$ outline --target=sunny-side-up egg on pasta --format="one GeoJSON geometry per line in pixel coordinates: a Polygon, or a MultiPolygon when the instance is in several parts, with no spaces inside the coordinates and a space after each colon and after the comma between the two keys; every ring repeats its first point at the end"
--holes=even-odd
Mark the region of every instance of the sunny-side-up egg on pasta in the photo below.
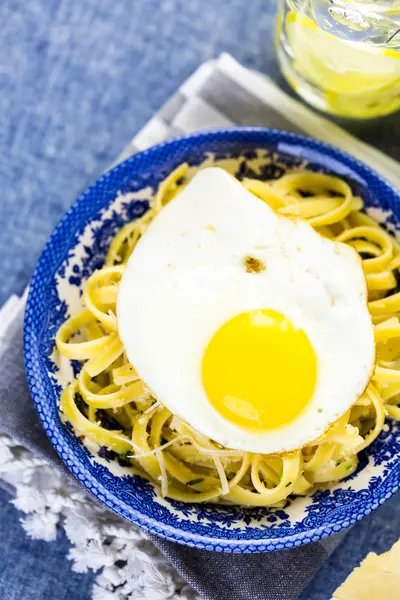
{"type": "Polygon", "coordinates": [[[279,215],[231,176],[219,168],[209,168],[198,173],[182,192],[158,214],[136,246],[128,262],[120,284],[117,307],[118,330],[128,359],[153,394],[175,415],[209,438],[228,448],[264,454],[285,452],[300,448],[318,438],[354,404],[364,391],[373,373],[375,357],[374,331],[367,305],[367,288],[360,257],[352,247],[323,237],[304,221],[279,215]]]}

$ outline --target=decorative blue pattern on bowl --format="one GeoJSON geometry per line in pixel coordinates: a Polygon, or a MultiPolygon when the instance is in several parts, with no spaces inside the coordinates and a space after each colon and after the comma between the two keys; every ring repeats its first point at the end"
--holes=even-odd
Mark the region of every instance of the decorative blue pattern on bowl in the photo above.
{"type": "Polygon", "coordinates": [[[108,172],[78,199],[56,228],[43,251],[33,277],[26,311],[24,349],[28,382],[40,419],[51,442],[65,463],[87,489],[117,514],[153,533],[174,541],[204,549],[228,552],[264,552],[299,546],[338,532],[364,517],[391,496],[400,486],[400,425],[391,421],[376,441],[362,456],[358,470],[347,480],[307,497],[294,499],[282,510],[252,509],[227,506],[185,504],[161,498],[151,483],[121,468],[119,473],[108,455],[94,457],[69,428],[62,424],[57,410],[62,379],[54,352],[54,335],[60,325],[79,305],[81,284],[93,270],[101,265],[111,239],[124,223],[142,215],[159,183],[179,164],[186,161],[193,167],[200,165],[211,156],[216,164],[235,164],[236,176],[247,176],[257,149],[265,150],[265,164],[257,176],[264,178],[279,176],[282,170],[306,161],[308,168],[337,174],[345,178],[372,211],[384,218],[389,230],[397,229],[400,212],[400,198],[396,190],[365,165],[341,151],[306,137],[281,131],[256,128],[235,128],[204,132],[174,140],[140,153],[108,172]]]}

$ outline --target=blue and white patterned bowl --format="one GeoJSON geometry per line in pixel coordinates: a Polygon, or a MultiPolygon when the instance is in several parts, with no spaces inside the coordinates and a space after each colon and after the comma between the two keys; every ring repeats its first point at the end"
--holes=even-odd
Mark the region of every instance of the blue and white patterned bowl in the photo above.
{"type": "Polygon", "coordinates": [[[65,318],[79,308],[81,285],[93,270],[100,267],[111,239],[124,223],[142,215],[159,183],[179,164],[186,161],[195,169],[205,164],[219,164],[241,175],[250,175],[257,149],[265,149],[261,177],[279,176],[285,168],[305,162],[310,168],[340,175],[351,184],[355,193],[363,197],[369,211],[384,220],[391,231],[397,227],[400,214],[400,196],[390,185],[365,165],[339,150],[306,137],[276,130],[256,128],[237,128],[199,133],[159,145],[133,157],[108,172],[77,200],[56,228],[43,251],[33,277],[26,311],[24,349],[28,382],[40,419],[51,442],[67,466],[88,489],[109,508],[121,516],[151,532],[173,541],[204,549],[228,552],[266,552],[299,546],[338,532],[364,517],[390,497],[400,487],[400,425],[391,421],[379,437],[363,455],[357,472],[348,479],[305,498],[296,498],[283,510],[251,509],[227,506],[185,504],[161,498],[149,482],[128,473],[108,458],[107,453],[95,457],[60,421],[58,403],[61,387],[72,375],[71,365],[58,362],[54,347],[54,334],[65,318]]]}

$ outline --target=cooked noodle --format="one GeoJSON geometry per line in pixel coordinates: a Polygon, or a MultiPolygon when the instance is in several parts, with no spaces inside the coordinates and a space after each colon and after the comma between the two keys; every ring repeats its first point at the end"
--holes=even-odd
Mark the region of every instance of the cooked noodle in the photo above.
{"type": "Polygon", "coordinates": [[[361,256],[368,287],[368,305],[375,327],[377,361],[375,373],[365,392],[347,412],[319,439],[295,452],[278,455],[253,454],[224,448],[196,431],[156,400],[127,359],[118,332],[116,305],[119,283],[127,261],[136,244],[158,212],[183,188],[179,184],[189,169],[184,163],[162,183],[149,211],[141,218],[124,226],[111,243],[103,268],[93,273],[87,282],[83,293],[84,309],[63,324],[56,335],[56,346],[63,356],[84,362],[78,378],[64,389],[61,399],[63,418],[71,423],[76,434],[111,450],[130,462],[161,488],[162,495],[185,502],[221,501],[248,506],[283,506],[290,494],[305,494],[313,487],[340,480],[354,472],[358,463],[358,453],[374,441],[383,428],[386,415],[400,420],[400,320],[400,293],[397,289],[400,264],[400,247],[396,240],[371,218],[362,212],[363,200],[353,194],[349,184],[336,177],[304,170],[287,174],[276,180],[266,182],[245,178],[243,185],[281,215],[306,219],[320,234],[352,246],[361,256]],[[84,341],[74,340],[76,333],[84,334],[84,341]]]}

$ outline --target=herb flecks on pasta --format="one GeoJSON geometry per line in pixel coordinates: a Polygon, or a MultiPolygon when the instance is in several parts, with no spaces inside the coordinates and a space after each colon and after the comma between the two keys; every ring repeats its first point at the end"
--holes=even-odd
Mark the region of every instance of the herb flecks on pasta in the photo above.
{"type": "Polygon", "coordinates": [[[196,431],[156,400],[127,359],[118,333],[116,306],[119,284],[126,263],[136,244],[158,212],[183,188],[188,166],[184,163],[162,183],[149,211],[141,218],[123,227],[111,243],[103,268],[93,273],[87,282],[83,293],[84,309],[64,323],[56,337],[57,348],[63,356],[84,362],[80,374],[62,393],[61,406],[63,418],[71,423],[76,434],[117,453],[159,486],[163,495],[184,502],[220,501],[249,506],[283,506],[289,496],[305,494],[312,488],[347,477],[357,469],[358,453],[374,441],[384,426],[385,415],[400,420],[400,292],[398,288],[400,261],[400,247],[396,240],[371,218],[362,212],[363,200],[354,195],[346,182],[336,177],[304,170],[287,174],[276,180],[266,182],[245,178],[243,185],[278,213],[288,217],[305,219],[322,235],[352,246],[361,257],[368,288],[368,307],[374,323],[377,359],[375,372],[365,392],[347,412],[319,439],[295,452],[279,455],[252,454],[224,448],[196,431]]]}

